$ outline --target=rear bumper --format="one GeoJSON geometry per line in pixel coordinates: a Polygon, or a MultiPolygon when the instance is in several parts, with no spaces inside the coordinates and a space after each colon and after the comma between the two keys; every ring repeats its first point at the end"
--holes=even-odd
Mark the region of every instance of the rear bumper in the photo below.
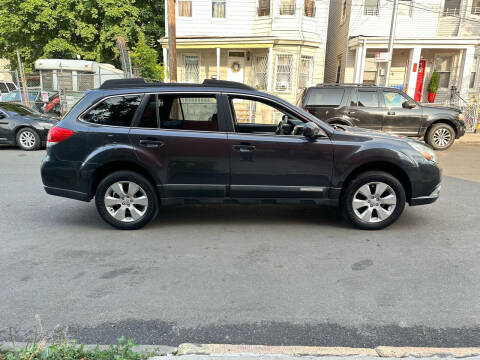
{"type": "Polygon", "coordinates": [[[52,187],[47,186],[43,186],[47,194],[78,200],[88,202],[90,201],[90,198],[88,194],[76,191],[71,190],[52,187]]]}
{"type": "Polygon", "coordinates": [[[440,194],[441,188],[441,184],[439,184],[430,195],[421,197],[413,198],[409,201],[409,205],[412,206],[424,205],[431,204],[438,200],[440,194]]]}

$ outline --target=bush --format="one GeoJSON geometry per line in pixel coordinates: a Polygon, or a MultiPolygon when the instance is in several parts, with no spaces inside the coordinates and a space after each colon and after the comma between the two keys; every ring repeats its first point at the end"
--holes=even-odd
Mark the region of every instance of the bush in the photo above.
{"type": "Polygon", "coordinates": [[[138,69],[142,77],[149,79],[163,80],[163,68],[158,62],[158,56],[157,51],[150,47],[147,43],[144,34],[140,32],[138,41],[134,49],[131,53],[131,57],[132,61],[134,67],[138,69]]]}
{"type": "Polygon", "coordinates": [[[436,70],[434,70],[433,74],[432,74],[428,88],[428,92],[431,93],[437,93],[438,87],[438,74],[436,70]]]}

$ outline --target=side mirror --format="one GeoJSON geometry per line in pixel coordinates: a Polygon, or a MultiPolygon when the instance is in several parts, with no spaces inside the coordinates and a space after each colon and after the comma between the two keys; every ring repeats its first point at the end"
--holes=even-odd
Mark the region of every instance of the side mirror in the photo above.
{"type": "Polygon", "coordinates": [[[402,103],[402,107],[405,109],[411,109],[416,107],[416,104],[411,103],[407,101],[406,101],[402,103]]]}
{"type": "Polygon", "coordinates": [[[304,125],[303,131],[303,135],[307,138],[311,140],[315,139],[316,138],[320,135],[323,134],[319,126],[312,122],[308,122],[308,123],[304,125]]]}

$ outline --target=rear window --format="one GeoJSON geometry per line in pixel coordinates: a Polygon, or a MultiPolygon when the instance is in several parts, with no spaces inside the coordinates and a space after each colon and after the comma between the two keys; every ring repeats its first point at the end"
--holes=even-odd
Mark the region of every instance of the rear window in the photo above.
{"type": "Polygon", "coordinates": [[[306,100],[305,106],[311,106],[334,107],[338,107],[342,102],[343,97],[345,93],[345,89],[330,88],[318,89],[315,88],[310,90],[306,100]]]}
{"type": "Polygon", "coordinates": [[[130,95],[126,96],[117,96],[106,99],[98,104],[81,117],[82,119],[87,122],[96,124],[112,126],[130,127],[132,121],[138,107],[142,99],[142,95],[130,95]]]}

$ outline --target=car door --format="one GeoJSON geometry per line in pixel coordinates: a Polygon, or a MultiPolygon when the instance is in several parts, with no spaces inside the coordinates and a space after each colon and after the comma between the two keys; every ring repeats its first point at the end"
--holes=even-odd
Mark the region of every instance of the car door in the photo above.
{"type": "Polygon", "coordinates": [[[230,197],[235,198],[322,198],[327,197],[331,179],[333,155],[331,140],[326,136],[318,138],[314,141],[308,139],[301,134],[302,128],[307,120],[302,118],[299,114],[279,103],[257,96],[230,95],[228,101],[234,130],[228,134],[228,143],[230,154],[230,197]],[[279,120],[285,119],[288,115],[290,125],[282,128],[281,134],[275,133],[279,120]],[[295,133],[298,135],[289,135],[285,133],[295,133]]]}
{"type": "Polygon", "coordinates": [[[417,103],[402,92],[394,90],[387,90],[383,90],[381,99],[384,110],[384,118],[383,131],[412,136],[418,135],[422,121],[422,109],[417,103]]]}
{"type": "Polygon", "coordinates": [[[0,109],[0,143],[4,143],[8,141],[11,141],[12,139],[13,132],[10,125],[9,126],[10,121],[9,117],[6,112],[5,112],[0,109]]]}
{"type": "Polygon", "coordinates": [[[140,161],[146,164],[161,182],[160,192],[163,198],[224,198],[226,194],[229,172],[227,136],[223,128],[223,112],[218,111],[218,95],[214,93],[203,93],[193,94],[189,93],[177,94],[160,93],[149,95],[145,97],[142,110],[130,132],[130,138],[140,161]]]}
{"type": "Polygon", "coordinates": [[[359,127],[377,130],[381,130],[383,125],[384,110],[381,106],[379,98],[379,91],[375,88],[370,89],[366,88],[359,88],[353,90],[351,93],[350,106],[347,110],[347,114],[352,124],[359,127]]]}

